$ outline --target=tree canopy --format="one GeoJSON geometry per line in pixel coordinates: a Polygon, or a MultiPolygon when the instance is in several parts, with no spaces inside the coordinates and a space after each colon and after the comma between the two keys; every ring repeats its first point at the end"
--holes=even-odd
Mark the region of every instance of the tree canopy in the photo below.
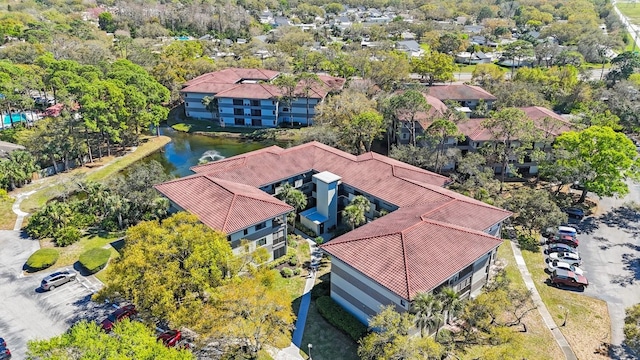
{"type": "Polygon", "coordinates": [[[195,358],[190,351],[166,347],[162,342],[157,341],[155,336],[147,326],[139,322],[125,320],[115,325],[111,334],[105,333],[96,323],[86,322],[80,322],[71,327],[69,331],[59,336],[46,340],[29,340],[27,358],[33,360],[56,359],[60,360],[85,359],[117,359],[132,358],[144,360],[160,359],[175,360],[186,360],[195,358]]]}

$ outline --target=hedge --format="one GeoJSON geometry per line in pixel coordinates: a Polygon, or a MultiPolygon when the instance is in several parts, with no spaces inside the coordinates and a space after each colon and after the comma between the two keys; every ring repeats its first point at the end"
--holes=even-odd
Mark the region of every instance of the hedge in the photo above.
{"type": "Polygon", "coordinates": [[[81,231],[77,228],[72,226],[65,226],[54,233],[53,239],[57,246],[61,246],[62,247],[70,245],[80,240],[82,235],[81,231]]]}
{"type": "Polygon", "coordinates": [[[91,273],[95,273],[105,267],[110,257],[111,253],[109,249],[98,248],[94,248],[87,251],[80,255],[79,260],[80,264],[88,271],[91,273]]]}
{"type": "Polygon", "coordinates": [[[45,249],[40,249],[33,253],[27,260],[26,264],[31,270],[36,271],[44,269],[49,267],[53,265],[57,260],[59,256],[58,250],[50,248],[43,248],[45,249]]]}
{"type": "Polygon", "coordinates": [[[335,327],[350,336],[356,342],[367,333],[367,328],[352,315],[345,310],[330,297],[328,296],[321,296],[316,301],[317,308],[322,317],[335,327]]]}

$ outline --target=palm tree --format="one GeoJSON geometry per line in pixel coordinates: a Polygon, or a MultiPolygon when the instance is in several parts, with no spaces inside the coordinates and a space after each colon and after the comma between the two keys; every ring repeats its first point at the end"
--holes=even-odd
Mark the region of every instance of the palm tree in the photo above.
{"type": "Polygon", "coordinates": [[[447,286],[439,291],[437,298],[441,301],[443,309],[446,313],[445,318],[445,323],[449,323],[452,317],[461,310],[462,306],[462,301],[460,298],[458,293],[451,287],[447,286]]]}
{"type": "Polygon", "coordinates": [[[440,323],[442,320],[442,304],[437,297],[430,293],[420,293],[415,298],[411,306],[411,311],[414,315],[414,323],[420,330],[421,337],[424,337],[425,331],[434,328],[438,328],[440,323]]]}
{"type": "Polygon", "coordinates": [[[352,230],[357,226],[361,224],[366,220],[365,215],[361,208],[357,206],[351,205],[347,205],[343,211],[343,215],[351,226],[352,230]]]}
{"type": "Polygon", "coordinates": [[[301,191],[294,188],[288,182],[282,186],[280,192],[275,196],[294,208],[293,217],[293,222],[295,222],[296,214],[299,211],[303,209],[307,206],[307,199],[305,195],[301,191]]]}
{"type": "Polygon", "coordinates": [[[353,229],[366,221],[366,213],[370,210],[371,204],[367,198],[361,195],[358,195],[353,198],[350,203],[343,211],[343,215],[351,225],[353,229]]]}

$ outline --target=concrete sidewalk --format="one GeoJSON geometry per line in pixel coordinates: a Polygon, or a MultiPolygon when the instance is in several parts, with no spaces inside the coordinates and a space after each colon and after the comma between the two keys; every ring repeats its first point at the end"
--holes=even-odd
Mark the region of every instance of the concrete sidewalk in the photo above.
{"type": "Polygon", "coordinates": [[[525,285],[531,292],[531,296],[546,326],[552,333],[554,337],[564,354],[567,360],[577,360],[577,358],[571,347],[566,339],[559,329],[542,300],[532,279],[522,255],[521,251],[517,245],[512,241],[509,241],[514,254],[517,266],[524,280],[525,285]]]}
{"type": "Polygon", "coordinates": [[[317,270],[321,259],[321,252],[316,246],[315,241],[306,237],[306,236],[297,232],[295,233],[304,237],[309,245],[311,258],[310,266],[312,270],[309,276],[307,277],[296,322],[294,331],[292,337],[292,342],[290,346],[279,351],[275,356],[275,360],[299,360],[304,359],[300,354],[300,348],[306,348],[306,344],[302,344],[302,340],[306,324],[306,320],[311,300],[311,294],[310,292],[315,283],[317,270]]]}

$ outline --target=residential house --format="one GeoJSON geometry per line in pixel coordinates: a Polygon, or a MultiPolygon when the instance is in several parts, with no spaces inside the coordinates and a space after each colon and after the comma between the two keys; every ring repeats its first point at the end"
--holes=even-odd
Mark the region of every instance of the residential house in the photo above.
{"type": "Polygon", "coordinates": [[[237,252],[242,239],[249,239],[251,248],[267,247],[275,258],[283,255],[286,241],[286,230],[282,224],[291,207],[272,197],[287,183],[303,192],[308,198],[308,208],[299,215],[303,223],[310,224],[316,233],[330,240],[330,234],[342,220],[341,211],[354,196],[364,195],[371,203],[367,224],[322,245],[321,249],[332,257],[331,297],[364,323],[379,311],[381,305],[394,305],[398,311],[407,311],[418,293],[434,291],[444,286],[452,286],[464,297],[477,295],[489,277],[489,270],[501,241],[498,237],[502,221],[512,214],[446,189],[447,178],[372,152],[355,156],[317,142],[313,142],[286,149],[274,146],[206,164],[193,167],[194,175],[154,186],[171,201],[173,208],[192,212],[204,223],[215,229],[228,232],[231,244],[237,252]]]}
{"type": "Polygon", "coordinates": [[[414,40],[404,40],[396,42],[396,49],[397,49],[405,53],[411,57],[419,57],[424,54],[424,50],[420,46],[418,42],[414,40]]]}
{"type": "Polygon", "coordinates": [[[295,89],[293,94],[285,94],[283,89],[270,83],[281,74],[274,70],[229,68],[220,71],[204,74],[185,83],[181,93],[185,102],[185,112],[188,117],[213,120],[219,122],[221,126],[238,126],[275,127],[283,123],[311,125],[315,114],[315,106],[322,101],[330,92],[341,90],[345,83],[345,79],[324,75],[318,75],[318,81],[307,86],[301,81],[295,89]],[[205,97],[211,98],[213,102],[208,108],[202,103],[205,97]]]}

